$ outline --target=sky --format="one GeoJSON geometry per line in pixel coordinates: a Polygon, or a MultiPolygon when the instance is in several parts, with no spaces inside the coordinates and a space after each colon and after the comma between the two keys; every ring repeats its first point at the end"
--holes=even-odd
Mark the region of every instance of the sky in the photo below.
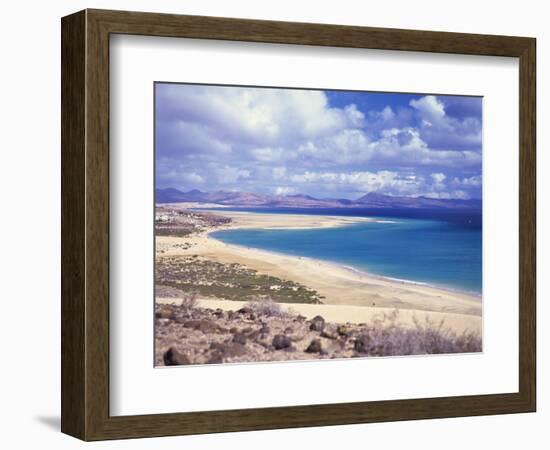
{"type": "Polygon", "coordinates": [[[275,195],[305,194],[320,198],[339,198],[356,199],[370,192],[396,196],[424,196],[434,198],[481,198],[482,176],[482,97],[323,90],[312,90],[161,83],[155,83],[155,148],[157,189],[170,187],[185,191],[196,189],[209,192],[218,190],[250,192],[275,195]]]}

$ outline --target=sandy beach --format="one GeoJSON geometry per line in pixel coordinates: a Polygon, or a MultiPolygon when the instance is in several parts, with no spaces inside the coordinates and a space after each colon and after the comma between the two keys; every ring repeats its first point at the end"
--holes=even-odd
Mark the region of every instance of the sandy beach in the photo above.
{"type": "Polygon", "coordinates": [[[219,216],[230,218],[232,222],[228,228],[233,229],[256,229],[260,228],[265,229],[298,229],[339,227],[351,224],[363,222],[373,222],[377,221],[376,219],[361,217],[328,216],[316,215],[282,214],[254,213],[246,212],[215,210],[204,210],[204,212],[210,212],[219,216]]]}
{"type": "MultiPolygon", "coordinates": [[[[430,311],[434,320],[445,319],[446,324],[458,330],[477,328],[481,332],[481,319],[482,305],[480,297],[459,292],[384,278],[355,271],[339,265],[308,258],[291,256],[227,244],[210,237],[207,231],[184,238],[165,236],[157,236],[157,252],[161,252],[163,256],[196,255],[224,264],[238,263],[262,273],[297,282],[316,290],[323,296],[323,305],[291,305],[304,309],[317,308],[328,309],[325,313],[331,315],[333,321],[363,321],[375,314],[396,309],[403,311],[403,319],[410,321],[415,313],[418,318],[422,318],[430,311]],[[330,306],[342,306],[331,311],[330,306]],[[341,318],[337,313],[337,309],[341,310],[341,318]],[[181,242],[186,242],[188,246],[182,246],[181,242]]],[[[346,217],[298,215],[263,214],[215,210],[215,214],[231,218],[231,224],[224,228],[309,228],[343,226],[361,221],[370,221],[375,219],[346,217]]]]}

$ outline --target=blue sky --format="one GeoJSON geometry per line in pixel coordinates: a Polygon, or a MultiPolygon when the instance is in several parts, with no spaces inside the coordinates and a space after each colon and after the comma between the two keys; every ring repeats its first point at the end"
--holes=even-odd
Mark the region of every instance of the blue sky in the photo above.
{"type": "Polygon", "coordinates": [[[199,189],[203,191],[232,190],[281,195],[302,193],[322,198],[357,198],[369,192],[376,192],[389,195],[422,196],[437,198],[481,198],[482,150],[482,101],[480,97],[365,92],[281,89],[156,83],[156,182],[158,188],[173,187],[182,190],[199,189]]]}

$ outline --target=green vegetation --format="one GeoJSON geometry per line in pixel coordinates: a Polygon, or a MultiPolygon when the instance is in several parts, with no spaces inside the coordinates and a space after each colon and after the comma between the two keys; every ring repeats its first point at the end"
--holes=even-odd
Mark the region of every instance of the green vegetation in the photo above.
{"type": "Polygon", "coordinates": [[[269,298],[275,302],[286,303],[301,303],[318,304],[322,303],[320,295],[314,290],[297,283],[272,276],[262,274],[236,263],[230,264],[223,264],[199,257],[195,256],[157,258],[156,265],[156,284],[160,286],[169,286],[184,292],[195,292],[202,296],[213,297],[221,299],[243,301],[251,301],[264,298],[269,298]]]}
{"type": "Polygon", "coordinates": [[[186,237],[190,235],[197,230],[192,227],[163,227],[157,225],[155,228],[155,232],[156,236],[163,236],[182,237],[186,237]]]}

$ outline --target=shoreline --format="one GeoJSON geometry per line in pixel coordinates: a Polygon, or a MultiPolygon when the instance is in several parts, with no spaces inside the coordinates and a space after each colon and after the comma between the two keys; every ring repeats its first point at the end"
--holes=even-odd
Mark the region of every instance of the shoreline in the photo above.
{"type": "MultiPolygon", "coordinates": [[[[482,303],[480,297],[468,293],[452,291],[442,288],[389,279],[385,277],[358,271],[342,265],[326,261],[251,248],[225,243],[210,236],[211,232],[227,229],[248,228],[262,228],[266,226],[277,229],[299,227],[308,228],[340,226],[364,220],[343,220],[337,216],[275,215],[261,214],[262,218],[258,220],[259,214],[239,212],[237,220],[232,225],[207,230],[188,237],[157,236],[157,251],[164,256],[184,256],[197,255],[224,264],[238,263],[262,274],[266,274],[299,283],[318,292],[322,297],[323,305],[334,305],[376,308],[392,308],[402,310],[431,311],[442,313],[462,314],[481,317],[482,303]],[[181,248],[180,244],[186,242],[189,248],[181,248]]],[[[234,212],[216,211],[216,215],[236,217],[234,212]]]]}
{"type": "MultiPolygon", "coordinates": [[[[252,250],[270,255],[282,257],[293,257],[311,261],[313,263],[320,262],[327,265],[332,265],[339,269],[346,270],[358,275],[400,284],[408,284],[416,286],[426,287],[458,294],[462,294],[477,297],[481,300],[482,294],[477,292],[445,286],[438,285],[433,283],[404,279],[377,274],[370,272],[348,265],[328,260],[296,255],[253,247],[248,247],[232,243],[230,244],[211,235],[220,231],[226,231],[239,228],[232,228],[228,227],[224,229],[213,230],[206,233],[208,237],[228,246],[231,246],[245,250],[252,250]]],[[[291,230],[296,228],[287,228],[291,230]]]]}
{"type": "MultiPolygon", "coordinates": [[[[378,223],[397,223],[397,221],[378,218],[346,216],[341,216],[319,215],[318,218],[323,219],[333,219],[334,223],[325,222],[319,226],[307,226],[279,225],[264,227],[257,227],[247,223],[233,222],[228,226],[221,227],[217,229],[205,232],[207,236],[220,242],[226,245],[230,245],[244,249],[253,249],[268,254],[279,256],[295,257],[304,259],[308,259],[314,262],[318,261],[336,266],[364,276],[381,279],[390,282],[401,283],[428,287],[459,294],[470,295],[479,298],[481,302],[482,293],[454,287],[440,285],[433,283],[398,278],[374,273],[345,264],[333,261],[296,255],[253,247],[248,247],[236,244],[229,244],[211,235],[214,233],[240,229],[258,229],[262,230],[286,229],[291,230],[340,227],[363,222],[378,223]]],[[[315,215],[307,215],[261,212],[227,211],[222,211],[203,209],[202,211],[219,215],[224,217],[228,217],[234,220],[236,216],[260,215],[269,216],[278,215],[291,218],[298,216],[310,217],[315,215]]]]}

